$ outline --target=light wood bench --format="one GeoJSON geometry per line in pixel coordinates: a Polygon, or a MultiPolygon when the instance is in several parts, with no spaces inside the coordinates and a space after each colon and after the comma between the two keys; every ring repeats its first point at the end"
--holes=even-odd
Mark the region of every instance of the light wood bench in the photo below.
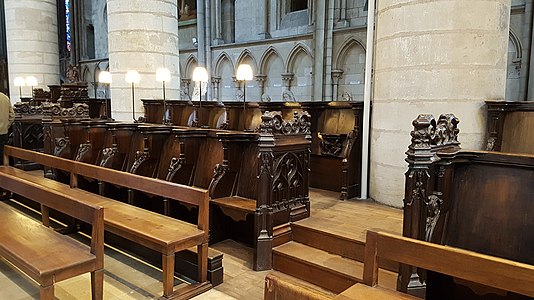
{"type": "Polygon", "coordinates": [[[99,205],[78,201],[76,197],[47,188],[6,171],[11,167],[1,166],[0,171],[0,187],[37,202],[42,205],[64,213],[91,225],[92,227],[90,247],[84,245],[47,227],[40,224],[29,217],[19,212],[5,203],[0,203],[0,256],[21,270],[40,285],[40,298],[44,300],[54,299],[54,283],[90,272],[91,278],[92,299],[103,299],[104,214],[104,209],[99,205]]]}
{"type": "MultiPolygon", "coordinates": [[[[82,202],[100,205],[106,209],[106,214],[104,218],[105,230],[158,252],[162,254],[163,284],[163,298],[189,298],[211,288],[211,284],[207,282],[208,230],[208,212],[209,198],[206,190],[184,186],[168,182],[91,165],[22,149],[6,146],[5,151],[5,159],[10,156],[38,163],[42,165],[69,172],[71,177],[70,186],[11,167],[5,165],[0,168],[0,173],[9,174],[20,178],[51,190],[67,193],[82,202]],[[197,226],[192,224],[139,208],[76,188],[78,175],[164,197],[172,201],[178,201],[199,207],[197,226]],[[189,248],[197,245],[198,259],[198,283],[174,291],[174,275],[175,253],[189,248]]],[[[48,222],[48,207],[44,206],[42,210],[44,222],[48,222]]]]}
{"type": "Polygon", "coordinates": [[[363,280],[366,285],[358,284],[350,288],[335,299],[417,299],[403,293],[382,288],[378,286],[378,259],[387,259],[404,264],[418,267],[483,285],[532,297],[534,296],[534,266],[461,249],[426,242],[386,233],[367,231],[363,280]]]}

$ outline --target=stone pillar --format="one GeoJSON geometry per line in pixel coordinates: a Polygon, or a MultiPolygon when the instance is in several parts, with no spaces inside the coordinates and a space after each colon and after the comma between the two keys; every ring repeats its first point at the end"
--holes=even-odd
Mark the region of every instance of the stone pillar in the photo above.
{"type": "Polygon", "coordinates": [[[337,22],[337,26],[340,27],[345,27],[349,26],[349,23],[347,19],[347,0],[340,0],[339,5],[340,3],[340,8],[339,6],[340,12],[340,16],[337,22]]]}
{"type": "Polygon", "coordinates": [[[284,85],[286,91],[290,91],[291,89],[291,81],[293,80],[294,74],[295,73],[284,73],[280,75],[282,75],[282,78],[284,85]]]}
{"type": "Polygon", "coordinates": [[[213,92],[213,100],[219,102],[220,100],[220,92],[219,94],[220,89],[220,85],[221,77],[219,76],[213,76],[211,77],[213,92]]]}
{"type": "Polygon", "coordinates": [[[332,101],[338,101],[339,93],[339,82],[342,75],[343,74],[343,70],[339,70],[335,69],[337,70],[332,70],[331,74],[332,78],[332,101]]]}
{"type": "Polygon", "coordinates": [[[204,0],[197,0],[197,31],[198,51],[197,55],[198,61],[198,66],[202,67],[206,67],[206,45],[205,36],[206,16],[204,8],[204,0]]]}
{"type": "Polygon", "coordinates": [[[258,87],[260,91],[260,99],[262,98],[265,92],[265,83],[267,76],[268,75],[262,74],[258,74],[255,76],[258,84],[258,87]]]}
{"type": "Polygon", "coordinates": [[[482,149],[486,123],[484,101],[490,99],[504,99],[505,95],[510,8],[510,0],[488,0],[414,1],[394,0],[378,2],[377,14],[375,50],[373,114],[371,128],[370,196],[379,202],[398,207],[403,206],[404,184],[404,174],[407,169],[405,154],[411,138],[412,121],[421,113],[431,113],[437,116],[443,113],[453,113],[461,120],[459,139],[464,149],[482,149]]]}
{"type": "Polygon", "coordinates": [[[263,38],[266,39],[271,38],[269,27],[269,0],[263,0],[262,5],[263,14],[262,17],[262,31],[259,35],[263,38]]]}
{"type": "MultiPolygon", "coordinates": [[[[13,86],[14,78],[20,76],[24,77],[31,76],[35,76],[39,83],[38,87],[44,88],[48,85],[59,84],[60,80],[60,76],[58,46],[58,36],[57,11],[56,0],[42,0],[38,1],[30,0],[5,0],[6,37],[11,101],[14,103],[19,101],[19,88],[13,86]]],[[[32,93],[29,87],[22,87],[23,96],[30,96],[32,93]]]]}
{"type": "Polygon", "coordinates": [[[141,81],[135,88],[135,108],[136,116],[144,115],[141,99],[161,99],[162,91],[162,83],[156,81],[156,70],[163,67],[171,70],[172,80],[166,83],[166,94],[168,99],[177,99],[180,94],[180,76],[179,69],[177,1],[156,0],[149,2],[142,0],[108,0],[109,61],[109,67],[113,77],[113,81],[111,85],[112,115],[116,120],[132,120],[132,102],[131,85],[125,81],[125,75],[128,70],[135,70],[140,73],[141,81]]]}
{"type": "Polygon", "coordinates": [[[233,43],[235,40],[235,0],[221,0],[222,6],[221,11],[222,9],[222,24],[223,38],[225,43],[233,43]]]}
{"type": "Polygon", "coordinates": [[[214,43],[215,45],[219,45],[224,43],[224,41],[222,38],[222,21],[221,19],[222,17],[221,0],[215,0],[215,38],[214,43]]]}

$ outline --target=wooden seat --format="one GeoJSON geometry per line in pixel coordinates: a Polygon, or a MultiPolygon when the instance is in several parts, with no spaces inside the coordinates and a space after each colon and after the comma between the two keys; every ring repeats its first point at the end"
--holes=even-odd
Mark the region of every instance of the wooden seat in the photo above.
{"type": "Polygon", "coordinates": [[[230,197],[226,197],[213,199],[212,198],[211,203],[224,207],[229,208],[247,213],[254,213],[256,210],[256,200],[242,197],[238,196],[234,196],[230,197]]]}
{"type": "MultiPolygon", "coordinates": [[[[0,172],[57,192],[66,193],[84,203],[97,204],[103,206],[107,213],[104,219],[105,229],[124,238],[161,253],[163,265],[163,297],[170,298],[180,296],[191,297],[211,287],[206,278],[207,274],[208,208],[209,199],[207,195],[207,191],[179,185],[172,183],[117,171],[54,157],[47,155],[6,146],[6,154],[42,164],[69,172],[71,175],[70,186],[11,167],[5,166],[0,167],[0,172]],[[77,176],[82,176],[141,191],[147,193],[161,196],[176,201],[183,201],[190,205],[199,206],[198,225],[191,224],[183,221],[152,212],[76,188],[77,176]],[[174,275],[175,253],[187,249],[193,246],[197,246],[198,257],[199,283],[190,288],[174,291],[174,275]]],[[[48,212],[43,211],[44,222],[47,223],[48,212]]]]}
{"type": "Polygon", "coordinates": [[[54,283],[86,273],[91,272],[91,283],[93,299],[102,299],[103,293],[103,266],[104,246],[103,242],[104,228],[103,207],[90,203],[85,203],[66,193],[56,191],[18,176],[14,172],[10,172],[12,167],[6,166],[9,160],[6,152],[4,159],[4,166],[0,167],[0,188],[37,202],[47,211],[51,208],[91,225],[91,246],[87,247],[66,236],[61,235],[52,230],[47,228],[49,222],[43,222],[45,226],[39,224],[5,204],[0,204],[0,217],[2,221],[0,225],[0,255],[39,283],[41,299],[54,299],[54,283]]]}
{"type": "Polygon", "coordinates": [[[82,244],[67,236],[62,235],[42,225],[31,218],[24,215],[8,205],[4,203],[0,203],[0,215],[2,219],[0,223],[0,255],[7,258],[8,261],[14,261],[15,265],[40,284],[44,283],[42,279],[47,276],[57,281],[72,277],[68,272],[72,272],[71,268],[77,268],[77,275],[92,271],[94,267],[96,259],[95,255],[90,253],[90,248],[82,244]]]}

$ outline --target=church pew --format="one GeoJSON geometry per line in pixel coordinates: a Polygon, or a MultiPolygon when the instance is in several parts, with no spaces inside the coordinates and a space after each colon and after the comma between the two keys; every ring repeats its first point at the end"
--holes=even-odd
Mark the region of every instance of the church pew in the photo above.
{"type": "Polygon", "coordinates": [[[340,192],[340,199],[344,200],[359,196],[361,176],[361,135],[363,107],[363,102],[303,102],[302,107],[311,114],[312,136],[310,186],[333,191],[340,192]]]}
{"type": "Polygon", "coordinates": [[[253,266],[255,270],[271,269],[272,260],[272,246],[292,239],[289,223],[308,217],[310,213],[308,190],[309,148],[309,116],[306,112],[296,113],[291,120],[283,119],[281,112],[270,112],[263,115],[258,131],[253,134],[242,133],[237,135],[233,132],[217,133],[223,145],[224,161],[217,166],[209,188],[212,199],[211,203],[219,207],[228,218],[222,221],[213,220],[217,217],[212,212],[212,222],[224,223],[224,227],[214,225],[214,239],[227,227],[231,233],[240,232],[249,240],[251,236],[255,250],[253,266]],[[236,226],[228,228],[231,220],[253,223],[253,226],[236,226]]]}
{"type": "Polygon", "coordinates": [[[216,129],[221,128],[221,126],[224,122],[224,117],[225,109],[223,104],[219,102],[207,101],[201,101],[203,102],[196,101],[192,101],[193,108],[196,115],[195,119],[196,123],[192,124],[194,127],[209,128],[216,129]]]}
{"type": "MultiPolygon", "coordinates": [[[[456,247],[534,265],[534,238],[531,233],[534,229],[532,222],[526,217],[534,208],[532,197],[534,190],[532,183],[534,176],[534,156],[505,153],[461,150],[458,140],[459,131],[458,126],[459,120],[453,115],[441,115],[437,121],[432,115],[421,115],[413,122],[412,141],[406,154],[409,166],[405,181],[404,215],[403,236],[426,241],[456,247]]],[[[443,289],[461,292],[465,287],[448,278],[430,273],[427,277],[427,292],[437,294],[443,289]]],[[[412,268],[404,266],[401,270],[402,287],[405,291],[409,283],[416,278],[412,268]]]]}
{"type": "MultiPolygon", "coordinates": [[[[162,258],[163,278],[163,298],[183,297],[190,298],[210,288],[211,284],[207,282],[209,210],[209,196],[206,190],[188,187],[167,182],[69,160],[12,147],[6,147],[6,156],[14,156],[65,171],[71,174],[70,186],[14,168],[5,166],[3,171],[15,177],[31,182],[36,185],[73,196],[79,201],[101,205],[105,208],[107,213],[104,217],[105,230],[113,234],[138,244],[139,248],[145,248],[159,252],[162,258]],[[159,196],[175,201],[185,202],[198,208],[197,222],[193,224],[161,215],[98,195],[87,192],[77,188],[77,180],[78,176],[91,177],[97,180],[159,196]],[[198,284],[174,291],[174,276],[175,252],[186,250],[193,246],[197,246],[198,262],[198,284]]],[[[47,208],[43,212],[44,220],[48,214],[47,208]]]]}
{"type": "Polygon", "coordinates": [[[493,100],[486,101],[487,115],[487,135],[486,150],[491,151],[496,151],[512,153],[534,154],[534,101],[502,101],[493,100]]]}
{"type": "Polygon", "coordinates": [[[221,129],[234,130],[241,130],[239,131],[248,130],[253,130],[258,127],[261,122],[261,117],[262,113],[260,107],[258,103],[250,102],[242,103],[244,102],[230,101],[226,101],[228,102],[223,102],[225,107],[226,115],[225,121],[221,129]]]}

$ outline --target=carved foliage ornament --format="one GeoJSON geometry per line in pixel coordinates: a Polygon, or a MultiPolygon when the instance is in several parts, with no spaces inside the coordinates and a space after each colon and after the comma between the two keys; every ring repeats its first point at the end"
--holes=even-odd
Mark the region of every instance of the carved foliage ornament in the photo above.
{"type": "Polygon", "coordinates": [[[311,131],[310,129],[311,123],[311,117],[308,112],[302,111],[298,112],[294,112],[294,116],[292,120],[284,120],[280,111],[275,111],[273,112],[265,112],[262,117],[262,122],[257,130],[261,133],[274,134],[289,135],[293,135],[302,134],[309,135],[311,131]]]}
{"type": "Polygon", "coordinates": [[[415,150],[418,149],[428,149],[433,147],[455,145],[455,146],[459,145],[458,138],[459,130],[457,126],[460,120],[452,114],[442,114],[436,122],[432,114],[421,114],[412,122],[414,129],[411,133],[412,138],[410,148],[415,150]]]}
{"type": "Polygon", "coordinates": [[[426,216],[425,241],[431,242],[433,234],[441,213],[443,203],[443,199],[440,199],[441,193],[435,192],[429,196],[425,202],[426,208],[426,216]]]}
{"type": "Polygon", "coordinates": [[[19,102],[14,104],[14,109],[15,113],[19,114],[32,115],[36,115],[40,114],[51,115],[55,117],[74,117],[78,118],[83,117],[89,117],[89,106],[84,103],[78,103],[74,104],[72,108],[62,108],[59,103],[55,103],[45,102],[38,106],[33,106],[26,103],[19,102]]]}

